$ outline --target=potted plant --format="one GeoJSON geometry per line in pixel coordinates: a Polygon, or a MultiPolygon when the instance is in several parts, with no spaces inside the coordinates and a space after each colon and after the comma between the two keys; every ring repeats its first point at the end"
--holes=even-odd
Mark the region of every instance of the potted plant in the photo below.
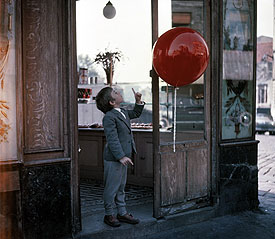
{"type": "Polygon", "coordinates": [[[120,51],[114,51],[116,52],[108,51],[104,51],[106,52],[101,52],[97,54],[95,59],[94,62],[98,64],[101,64],[106,74],[107,82],[110,86],[112,86],[112,82],[114,71],[114,66],[116,62],[121,60],[122,54],[120,51]]]}

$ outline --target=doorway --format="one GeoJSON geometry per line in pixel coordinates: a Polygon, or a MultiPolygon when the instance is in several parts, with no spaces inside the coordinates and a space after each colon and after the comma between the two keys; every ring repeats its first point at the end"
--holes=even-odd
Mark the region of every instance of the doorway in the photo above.
{"type": "Polygon", "coordinates": [[[151,67],[152,29],[151,24],[151,2],[146,0],[131,2],[123,0],[110,1],[117,14],[112,18],[107,18],[103,15],[103,11],[108,1],[104,2],[100,0],[94,1],[81,0],[76,2],[76,20],[78,73],[79,77],[78,86],[78,105],[79,149],[80,188],[81,210],[83,226],[90,221],[101,221],[99,228],[103,227],[104,210],[102,197],[103,193],[103,149],[106,142],[102,125],[103,114],[96,108],[95,99],[98,92],[103,88],[110,85],[120,91],[124,99],[123,107],[129,109],[133,108],[134,102],[133,88],[142,94],[142,98],[146,103],[141,117],[132,121],[132,129],[137,149],[137,154],[133,156],[134,166],[128,167],[128,176],[126,190],[125,188],[127,208],[134,216],[143,217],[153,217],[153,172],[152,129],[152,100],[150,71],[151,67]],[[108,67],[111,63],[113,75],[108,67]],[[113,57],[111,61],[107,62],[109,56],[113,57]],[[138,205],[139,212],[134,212],[138,205]],[[141,207],[144,213],[140,216],[141,207]]]}
{"type": "Polygon", "coordinates": [[[138,207],[139,211],[132,211],[135,216],[159,217],[184,210],[189,210],[209,205],[210,191],[210,121],[209,108],[210,96],[209,92],[210,86],[209,74],[206,74],[193,84],[185,87],[180,87],[177,99],[173,101],[174,97],[172,89],[162,80],[149,74],[152,68],[152,44],[157,25],[158,36],[173,27],[186,26],[194,29],[205,35],[210,24],[205,22],[206,16],[205,1],[163,1],[151,0],[158,4],[158,11],[152,8],[151,2],[146,0],[139,1],[135,4],[126,0],[113,0],[112,3],[116,10],[115,18],[108,19],[103,16],[103,10],[106,4],[100,0],[96,1],[81,0],[76,2],[76,19],[78,70],[78,111],[79,145],[80,192],[83,227],[88,223],[95,220],[102,224],[103,214],[102,190],[103,168],[102,156],[105,140],[101,122],[103,114],[97,110],[95,103],[95,97],[99,90],[111,83],[113,87],[121,91],[125,102],[122,106],[130,109],[134,103],[134,99],[131,88],[141,93],[146,105],[140,118],[132,122],[132,127],[137,149],[137,153],[133,159],[135,166],[128,169],[128,177],[126,191],[126,204],[134,210],[138,207]],[[96,61],[97,56],[104,56],[111,54],[118,56],[112,64],[114,71],[110,81],[102,63],[96,61]],[[176,152],[171,151],[171,146],[173,131],[173,109],[176,105],[177,111],[177,123],[176,152]],[[151,24],[152,20],[157,15],[157,24],[151,24]],[[157,115],[152,111],[157,105],[157,115]],[[152,122],[158,126],[153,130],[152,122]]]}

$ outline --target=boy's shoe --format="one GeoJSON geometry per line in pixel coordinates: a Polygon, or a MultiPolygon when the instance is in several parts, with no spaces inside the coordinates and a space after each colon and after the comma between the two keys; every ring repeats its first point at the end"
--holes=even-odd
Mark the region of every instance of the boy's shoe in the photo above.
{"type": "Polygon", "coordinates": [[[110,226],[115,227],[119,227],[121,225],[117,219],[114,215],[105,215],[104,218],[104,223],[105,223],[110,226]]]}
{"type": "Polygon", "coordinates": [[[131,214],[127,213],[125,215],[121,216],[118,214],[117,215],[117,219],[121,222],[125,222],[131,224],[138,224],[140,222],[139,219],[134,218],[131,214]]]}

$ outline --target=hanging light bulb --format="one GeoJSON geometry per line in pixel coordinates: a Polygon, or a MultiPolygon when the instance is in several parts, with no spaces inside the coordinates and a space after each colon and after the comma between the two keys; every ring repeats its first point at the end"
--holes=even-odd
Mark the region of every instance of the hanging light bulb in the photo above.
{"type": "Polygon", "coordinates": [[[105,18],[106,17],[108,19],[113,19],[111,18],[115,17],[116,13],[116,10],[110,1],[106,4],[106,5],[103,10],[103,14],[105,18]]]}

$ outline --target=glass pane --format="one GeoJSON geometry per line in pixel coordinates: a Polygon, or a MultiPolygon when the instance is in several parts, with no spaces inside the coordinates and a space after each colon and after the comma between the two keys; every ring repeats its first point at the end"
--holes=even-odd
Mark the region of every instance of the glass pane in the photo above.
{"type": "Polygon", "coordinates": [[[17,159],[16,120],[16,51],[16,47],[15,18],[16,20],[15,11],[16,1],[0,1],[0,20],[1,24],[0,31],[0,160],[12,160],[17,159]]]}
{"type": "Polygon", "coordinates": [[[122,92],[124,99],[123,107],[129,108],[133,107],[135,101],[132,89],[133,88],[142,94],[142,98],[146,103],[144,110],[140,118],[135,120],[135,127],[148,129],[150,125],[143,125],[152,123],[152,95],[150,71],[152,67],[151,53],[152,49],[151,8],[151,1],[145,0],[115,0],[111,1],[116,11],[116,15],[111,19],[104,18],[103,10],[108,1],[96,0],[93,1],[87,0],[76,1],[77,11],[76,19],[77,23],[77,49],[79,76],[78,113],[79,125],[92,125],[101,124],[103,115],[96,107],[95,102],[95,97],[99,90],[107,86],[109,82],[110,70],[106,72],[106,65],[95,61],[96,57],[99,53],[103,56],[107,56],[111,54],[115,57],[112,62],[113,75],[112,80],[112,86],[122,92]]]}
{"type": "Polygon", "coordinates": [[[254,0],[223,0],[223,16],[224,20],[223,25],[223,72],[222,95],[222,139],[233,139],[251,137],[252,135],[252,117],[253,95],[253,16],[253,12],[254,0]]]}
{"type": "MultiPolygon", "coordinates": [[[[175,90],[173,86],[168,85],[163,81],[161,79],[160,86],[160,123],[161,127],[160,132],[160,140],[162,144],[174,142],[174,122],[176,121],[175,141],[178,142],[182,141],[204,139],[205,120],[204,107],[204,76],[193,83],[182,87],[177,88],[176,97],[175,101],[175,90]],[[175,113],[175,105],[176,107],[176,117],[174,117],[175,113]]],[[[204,35],[204,1],[177,1],[171,0],[172,12],[172,27],[188,27],[193,29],[204,35]]]]}

